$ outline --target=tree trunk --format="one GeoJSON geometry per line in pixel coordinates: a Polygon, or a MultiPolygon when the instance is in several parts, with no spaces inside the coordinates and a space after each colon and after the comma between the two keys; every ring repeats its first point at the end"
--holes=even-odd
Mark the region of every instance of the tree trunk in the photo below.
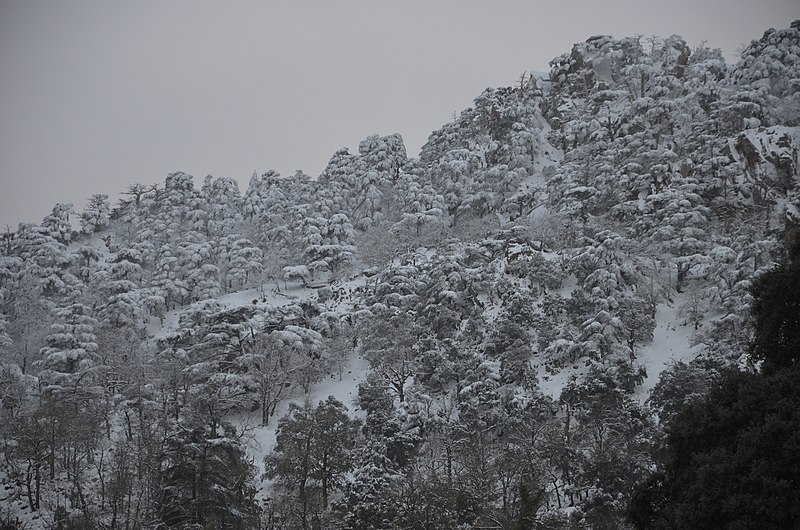
{"type": "Polygon", "coordinates": [[[41,480],[41,472],[40,470],[41,464],[38,460],[35,466],[35,506],[37,510],[40,508],[41,480]]]}
{"type": "Polygon", "coordinates": [[[36,510],[32,486],[32,472],[33,464],[29,461],[25,476],[26,488],[27,495],[30,508],[32,512],[36,510]]]}
{"type": "Polygon", "coordinates": [[[307,530],[307,503],[305,487],[306,487],[306,479],[304,478],[300,481],[299,488],[299,493],[301,498],[302,506],[302,521],[303,529],[307,530]]]}
{"type": "Polygon", "coordinates": [[[328,468],[327,464],[328,460],[328,453],[326,450],[323,456],[321,465],[322,467],[321,471],[322,479],[322,487],[323,505],[323,509],[327,510],[328,504],[328,468]]]}
{"type": "Polygon", "coordinates": [[[559,510],[560,509],[562,509],[562,506],[560,494],[557,482],[557,480],[553,478],[552,482],[554,486],[555,491],[557,498],[557,502],[559,510]]]}
{"type": "Polygon", "coordinates": [[[103,451],[101,451],[99,461],[95,466],[97,471],[98,478],[100,483],[100,490],[101,508],[104,508],[105,504],[106,491],[105,478],[103,470],[103,466],[105,454],[103,451]]]}
{"type": "Polygon", "coordinates": [[[133,438],[132,428],[131,424],[130,417],[127,410],[124,412],[126,423],[126,435],[127,441],[131,441],[133,438]]]}

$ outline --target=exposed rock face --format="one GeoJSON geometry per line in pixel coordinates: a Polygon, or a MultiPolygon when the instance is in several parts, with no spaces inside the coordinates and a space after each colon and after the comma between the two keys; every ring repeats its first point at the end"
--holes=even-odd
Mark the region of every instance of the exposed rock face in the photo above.
{"type": "Polygon", "coordinates": [[[752,182],[762,197],[779,195],[785,196],[797,188],[798,180],[798,151],[797,146],[800,139],[800,128],[777,126],[766,128],[762,127],[744,131],[737,136],[733,142],[732,158],[739,160],[743,167],[745,177],[752,182]]]}

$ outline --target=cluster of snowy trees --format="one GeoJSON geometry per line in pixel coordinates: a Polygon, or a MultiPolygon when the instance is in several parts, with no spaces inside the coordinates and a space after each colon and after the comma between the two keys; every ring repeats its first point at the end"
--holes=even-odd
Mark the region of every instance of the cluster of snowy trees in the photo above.
{"type": "Polygon", "coordinates": [[[486,90],[469,109],[431,135],[418,158],[408,158],[400,135],[369,136],[355,153],[338,150],[320,176],[254,174],[243,194],[234,179],[206,177],[198,188],[191,176],[178,171],[156,185],[132,184],[116,206],[104,195],[92,195],[81,213],[61,203],[38,225],[21,225],[0,240],[0,436],[1,522],[53,528],[446,528],[623,527],[628,503],[654,469],[653,445],[678,411],[707,393],[727,367],[752,367],[750,310],[755,280],[795,250],[800,206],[796,150],[800,137],[800,24],[790,28],[770,31],[746,48],[738,65],[726,65],[717,49],[690,48],[677,36],[664,39],[593,37],[554,60],[548,80],[524,76],[516,87],[486,90]],[[651,350],[660,307],[678,306],[676,325],[691,329],[693,354],[665,369],[648,397],[639,390],[648,375],[641,356],[651,350]],[[274,418],[281,404],[307,396],[320,380],[338,375],[351,357],[360,355],[370,366],[352,404],[330,399],[292,404],[284,418],[274,418]],[[276,429],[275,447],[263,463],[264,477],[247,453],[248,426],[237,419],[250,413],[276,429]],[[241,307],[228,307],[219,297],[246,289],[255,294],[241,307]],[[256,497],[261,481],[268,481],[269,501],[256,497]],[[360,287],[335,290],[355,277],[360,287]]]}

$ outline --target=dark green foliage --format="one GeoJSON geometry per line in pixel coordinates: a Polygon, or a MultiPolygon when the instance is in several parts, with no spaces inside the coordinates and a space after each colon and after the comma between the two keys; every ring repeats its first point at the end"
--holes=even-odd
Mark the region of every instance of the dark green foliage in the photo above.
{"type": "Polygon", "coordinates": [[[664,460],[660,470],[635,495],[630,507],[630,518],[637,528],[794,528],[800,521],[800,394],[797,389],[800,384],[800,372],[795,368],[767,375],[728,373],[705,400],[690,405],[673,419],[667,436],[664,460]]]}
{"type": "Polygon", "coordinates": [[[778,267],[756,279],[751,290],[755,298],[752,308],[756,338],[750,347],[753,357],[764,361],[764,371],[770,371],[797,364],[800,359],[800,257],[795,257],[788,265],[778,267]]]}
{"type": "Polygon", "coordinates": [[[536,517],[536,513],[544,502],[545,498],[544,489],[534,486],[533,490],[526,480],[521,480],[519,484],[519,511],[518,518],[512,530],[529,530],[535,528],[536,517]]]}
{"type": "MultiPolygon", "coordinates": [[[[633,496],[628,515],[637,528],[792,528],[800,522],[800,394],[796,389],[800,383],[800,370],[796,367],[800,344],[800,260],[790,255],[790,263],[762,275],[753,285],[754,302],[752,311],[756,336],[750,351],[754,357],[764,361],[762,374],[731,372],[723,376],[704,400],[692,402],[671,419],[660,469],[633,496]]],[[[700,392],[708,379],[677,365],[671,372],[700,392]]],[[[663,391],[669,380],[662,377],[660,394],[654,391],[654,401],[664,401],[665,408],[673,402],[663,391]]]]}
{"type": "MultiPolygon", "coordinates": [[[[53,516],[53,523],[52,528],[55,530],[93,530],[99,528],[85,514],[69,513],[65,507],[61,506],[57,506],[54,511],[53,516]]],[[[13,530],[20,527],[16,524],[0,528],[5,529],[13,530]]]]}
{"type": "Polygon", "coordinates": [[[256,491],[252,482],[254,474],[253,466],[246,461],[244,452],[235,439],[227,436],[219,437],[200,428],[190,431],[182,429],[168,437],[162,461],[160,512],[162,523],[159,528],[189,528],[240,529],[255,528],[258,520],[258,508],[254,499],[256,491]]]}
{"type": "Polygon", "coordinates": [[[294,524],[307,528],[310,514],[318,512],[320,508],[327,510],[329,493],[341,489],[345,475],[352,467],[351,451],[354,444],[357,424],[348,417],[346,407],[332,396],[314,408],[292,405],[288,414],[279,421],[275,449],[265,460],[266,477],[277,480],[290,492],[297,491],[297,500],[302,509],[294,524]]]}
{"type": "Polygon", "coordinates": [[[714,359],[698,358],[689,363],[677,362],[670,366],[661,373],[659,380],[651,392],[649,403],[658,415],[661,423],[668,423],[674,415],[690,403],[705,396],[718,377],[721,366],[720,362],[714,359]]]}

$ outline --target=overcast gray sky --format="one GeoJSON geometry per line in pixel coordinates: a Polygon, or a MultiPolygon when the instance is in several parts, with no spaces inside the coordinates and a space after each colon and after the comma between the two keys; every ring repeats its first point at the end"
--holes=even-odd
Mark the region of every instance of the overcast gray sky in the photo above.
{"type": "Polygon", "coordinates": [[[346,145],[353,150],[368,134],[402,133],[410,155],[415,156],[429,134],[469,104],[487,86],[509,86],[525,71],[547,71],[549,59],[569,51],[573,43],[597,34],[683,36],[692,47],[704,40],[723,51],[728,61],[734,63],[741,47],[770,27],[784,28],[800,16],[800,3],[795,0],[678,0],[647,2],[641,0],[503,1],[432,0],[208,1],[202,0],[140,1],[0,0],[0,226],[40,221],[56,202],[72,202],[80,212],[91,193],[106,193],[115,198],[128,184],[162,182],[168,172],[180,170],[193,174],[198,185],[206,174],[237,178],[243,193],[253,171],[272,169],[288,175],[299,169],[317,176],[335,150],[346,145]]]}

